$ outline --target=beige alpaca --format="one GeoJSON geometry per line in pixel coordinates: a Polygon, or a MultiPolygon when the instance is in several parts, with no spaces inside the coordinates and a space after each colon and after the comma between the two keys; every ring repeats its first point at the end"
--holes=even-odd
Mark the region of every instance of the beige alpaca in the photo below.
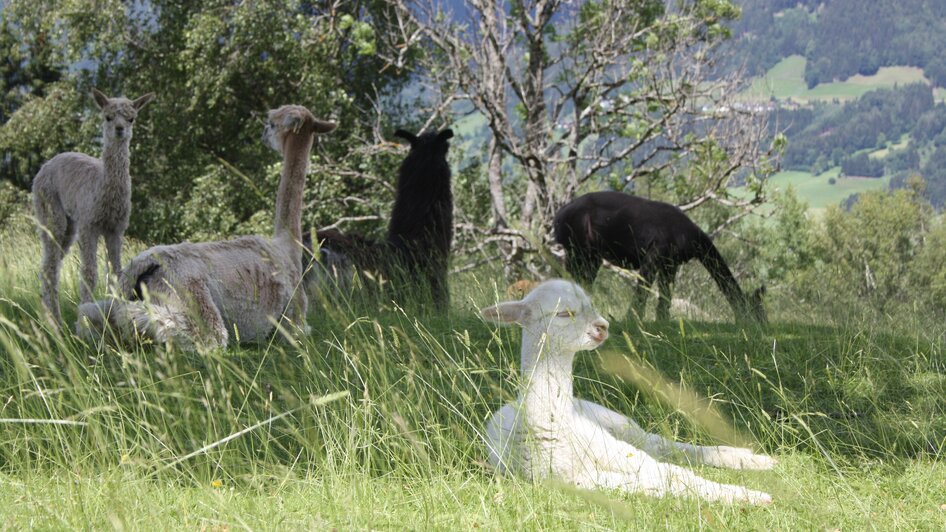
{"type": "Polygon", "coordinates": [[[96,251],[99,235],[104,237],[112,271],[117,274],[121,269],[121,251],[123,234],[128,225],[131,206],[131,181],[129,171],[129,149],[133,123],[139,111],[154,98],[154,93],[149,93],[132,101],[122,97],[111,98],[94,88],[91,95],[105,118],[103,125],[103,157],[98,159],[82,153],[70,152],[58,154],[44,164],[36,176],[32,184],[34,211],[43,248],[41,274],[43,303],[54,322],[59,325],[61,321],[59,305],[59,274],[63,258],[78,235],[82,263],[81,270],[80,303],[90,302],[97,280],[96,251]]]}
{"type": "Polygon", "coordinates": [[[101,330],[106,320],[126,341],[139,334],[160,342],[172,342],[184,348],[226,346],[231,337],[239,341],[251,341],[264,338],[272,332],[274,321],[286,314],[295,326],[304,328],[307,305],[306,294],[300,285],[302,257],[301,213],[303,192],[314,134],[334,131],[336,124],[317,120],[304,106],[288,105],[269,112],[263,141],[283,155],[283,167],[276,203],[274,238],[247,236],[225,241],[157,246],[142,252],[129,263],[120,276],[120,291],[126,299],[141,299],[145,288],[152,299],[151,303],[140,301],[105,300],[80,306],[77,332],[86,336],[101,330]]]}

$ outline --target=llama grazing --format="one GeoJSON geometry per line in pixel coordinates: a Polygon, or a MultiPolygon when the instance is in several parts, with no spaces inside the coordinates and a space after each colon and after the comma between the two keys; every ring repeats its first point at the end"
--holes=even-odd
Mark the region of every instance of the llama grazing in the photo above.
{"type": "MultiPolygon", "coordinates": [[[[355,271],[370,272],[390,280],[398,297],[411,293],[411,288],[423,283],[428,287],[437,311],[445,311],[449,305],[449,294],[447,276],[449,253],[453,235],[453,209],[450,179],[451,173],[446,156],[453,133],[449,128],[439,132],[432,132],[416,135],[399,129],[394,135],[410,142],[410,151],[400,167],[396,187],[396,194],[386,239],[380,242],[354,235],[344,235],[336,231],[318,231],[316,237],[320,242],[321,264],[311,269],[306,284],[312,292],[328,285],[343,286],[355,271]]],[[[312,248],[310,239],[306,247],[312,248]]]]}
{"type": "Polygon", "coordinates": [[[93,87],[91,95],[105,118],[103,125],[103,156],[98,159],[82,153],[68,152],[56,155],[42,166],[32,183],[34,212],[43,249],[41,276],[43,302],[50,317],[57,326],[61,324],[59,301],[59,277],[62,261],[77,236],[81,255],[80,303],[91,302],[97,279],[96,253],[99,236],[104,237],[111,270],[116,276],[121,269],[121,252],[123,235],[128,225],[131,208],[130,145],[134,121],[139,111],[156,96],[151,92],[132,101],[122,97],[110,98],[93,87]]]}
{"type": "Polygon", "coordinates": [[[119,278],[122,295],[131,301],[108,300],[82,305],[77,330],[84,335],[103,328],[105,321],[116,328],[120,336],[128,339],[139,333],[160,342],[170,341],[185,348],[227,346],[232,334],[238,342],[258,340],[270,335],[275,320],[286,314],[294,326],[306,329],[307,298],[301,286],[302,243],[301,224],[302,197],[314,135],[335,130],[335,124],[318,120],[303,106],[289,105],[270,111],[264,133],[264,142],[283,155],[283,167],[276,200],[274,237],[247,236],[225,241],[157,246],[144,251],[131,261],[119,278]],[[152,298],[152,305],[141,301],[145,288],[152,298]]]}
{"type": "Polygon", "coordinates": [[[659,289],[657,320],[668,320],[672,285],[679,267],[695,257],[704,265],[731,306],[737,320],[751,320],[761,323],[767,321],[762,301],[764,286],[749,295],[743,292],[712,240],[676,206],[612,191],[602,191],[579,196],[556,212],[553,224],[556,241],[565,247],[566,255],[566,269],[577,281],[590,289],[603,258],[623,268],[639,270],[641,278],[637,285],[634,308],[642,317],[651,285],[656,277],[659,289]]]}
{"type": "Polygon", "coordinates": [[[755,454],[749,449],[720,446],[699,446],[676,442],[644,431],[633,420],[599,405],[573,397],[572,366],[577,351],[595,349],[608,338],[608,322],[598,314],[581,288],[570,282],[556,279],[542,283],[521,300],[504,302],[482,310],[484,318],[503,324],[517,323],[523,329],[521,353],[521,380],[519,398],[493,414],[488,421],[485,438],[491,464],[499,473],[511,472],[535,481],[549,479],[567,482],[583,488],[608,488],[655,496],[687,495],[715,501],[762,504],[771,502],[771,495],[739,486],[720,484],[699,477],[685,468],[656,460],[679,454],[694,462],[737,469],[771,469],[777,461],[769,457],[755,454]]]}

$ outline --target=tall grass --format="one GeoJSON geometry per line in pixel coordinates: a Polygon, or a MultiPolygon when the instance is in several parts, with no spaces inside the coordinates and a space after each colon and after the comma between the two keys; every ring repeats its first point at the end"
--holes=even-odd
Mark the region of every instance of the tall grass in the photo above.
{"type": "MultiPolygon", "coordinates": [[[[183,353],[155,345],[117,346],[110,342],[84,343],[68,332],[51,331],[40,318],[37,275],[38,245],[31,229],[23,223],[2,233],[0,257],[0,521],[16,526],[205,527],[521,527],[691,528],[940,527],[946,524],[943,448],[946,431],[946,376],[940,326],[910,315],[898,328],[851,318],[823,324],[773,317],[771,326],[746,328],[726,322],[640,322],[624,313],[629,292],[614,279],[601,282],[594,298],[612,322],[612,339],[599,351],[578,356],[576,393],[632,415],[647,428],[677,438],[710,443],[727,430],[782,461],[773,473],[747,473],[701,469],[704,476],[774,492],[777,503],[769,508],[740,509],[685,500],[582,492],[494,477],[484,466],[485,450],[479,438],[487,415],[515,396],[519,331],[493,328],[476,317],[475,309],[506,296],[497,276],[482,272],[454,277],[450,315],[424,315],[387,303],[370,307],[353,302],[312,302],[311,334],[295,345],[276,338],[263,344],[199,353],[183,353]],[[674,389],[693,401],[660,401],[673,394],[674,389]],[[694,422],[715,411],[707,425],[694,422]]],[[[75,320],[75,263],[67,262],[63,286],[64,318],[75,320]]],[[[724,302],[709,313],[728,313],[724,302]]]]}

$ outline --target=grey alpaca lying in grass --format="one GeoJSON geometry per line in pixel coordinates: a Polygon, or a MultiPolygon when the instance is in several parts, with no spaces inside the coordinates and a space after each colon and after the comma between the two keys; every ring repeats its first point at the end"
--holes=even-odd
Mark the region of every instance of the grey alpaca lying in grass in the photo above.
{"type": "Polygon", "coordinates": [[[772,501],[771,495],[739,486],[716,483],[702,478],[682,467],[657,461],[679,452],[693,462],[735,469],[771,469],[777,462],[768,456],[754,454],[750,449],[721,446],[699,446],[675,442],[645,431],[631,419],[597,404],[573,397],[572,362],[578,351],[595,349],[608,338],[608,324],[592,306],[588,297],[578,285],[564,280],[551,280],[541,284],[521,300],[505,302],[482,310],[484,318],[500,323],[520,325],[523,329],[521,363],[521,389],[517,399],[490,416],[485,436],[490,462],[499,472],[512,472],[533,480],[554,479],[585,488],[607,488],[655,496],[686,495],[713,501],[765,504],[772,501]]]}
{"type": "Polygon", "coordinates": [[[103,154],[101,159],[77,152],[67,152],[56,155],[42,166],[32,183],[34,213],[43,249],[41,272],[42,296],[46,311],[57,326],[61,324],[59,296],[59,276],[63,259],[78,235],[81,261],[80,303],[90,302],[97,282],[96,252],[99,236],[104,237],[112,272],[117,275],[121,268],[121,252],[123,235],[128,226],[131,208],[130,145],[134,120],[140,110],[155,97],[152,92],[132,101],[122,97],[110,98],[93,87],[93,98],[103,115],[103,154]]]}
{"type": "Polygon", "coordinates": [[[317,120],[304,106],[288,105],[270,111],[264,134],[264,142],[283,155],[283,167],[276,202],[274,237],[247,236],[225,241],[154,246],[135,257],[121,273],[120,286],[122,296],[131,301],[110,299],[82,305],[77,330],[81,336],[103,330],[106,322],[128,341],[139,334],[159,342],[171,342],[184,348],[226,346],[231,340],[252,341],[264,338],[273,331],[275,321],[286,315],[294,326],[306,329],[307,297],[301,285],[302,255],[301,215],[303,191],[315,134],[333,131],[336,124],[317,120]],[[152,302],[142,301],[147,291],[152,302]]]}

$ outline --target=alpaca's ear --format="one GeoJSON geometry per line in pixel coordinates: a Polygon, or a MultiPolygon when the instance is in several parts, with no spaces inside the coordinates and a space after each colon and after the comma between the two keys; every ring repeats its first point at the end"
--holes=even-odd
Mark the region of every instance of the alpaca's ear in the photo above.
{"type": "Polygon", "coordinates": [[[405,130],[401,129],[397,129],[394,133],[394,136],[407,140],[409,143],[413,144],[417,140],[417,136],[405,130]]]}
{"type": "Polygon", "coordinates": [[[529,306],[520,301],[510,301],[508,302],[501,302],[494,306],[488,307],[481,310],[481,314],[484,319],[497,323],[507,324],[516,323],[521,324],[528,319],[531,313],[529,306]]]}
{"type": "Polygon", "coordinates": [[[283,119],[283,127],[285,130],[289,130],[297,134],[304,123],[304,118],[295,113],[291,113],[286,115],[283,119]]]}
{"type": "Polygon", "coordinates": [[[337,126],[337,124],[333,122],[328,122],[315,119],[314,121],[315,129],[316,133],[322,134],[331,132],[335,130],[337,126]]]}
{"type": "Polygon", "coordinates": [[[107,105],[109,100],[108,96],[103,93],[96,88],[92,87],[92,95],[95,102],[98,107],[102,109],[107,105]]]}
{"type": "Polygon", "coordinates": [[[133,101],[133,105],[136,110],[140,110],[153,100],[155,99],[156,95],[152,92],[139,97],[133,101]]]}
{"type": "Polygon", "coordinates": [[[454,134],[452,130],[448,128],[442,131],[438,134],[438,140],[442,141],[446,141],[452,138],[453,138],[454,134]]]}

